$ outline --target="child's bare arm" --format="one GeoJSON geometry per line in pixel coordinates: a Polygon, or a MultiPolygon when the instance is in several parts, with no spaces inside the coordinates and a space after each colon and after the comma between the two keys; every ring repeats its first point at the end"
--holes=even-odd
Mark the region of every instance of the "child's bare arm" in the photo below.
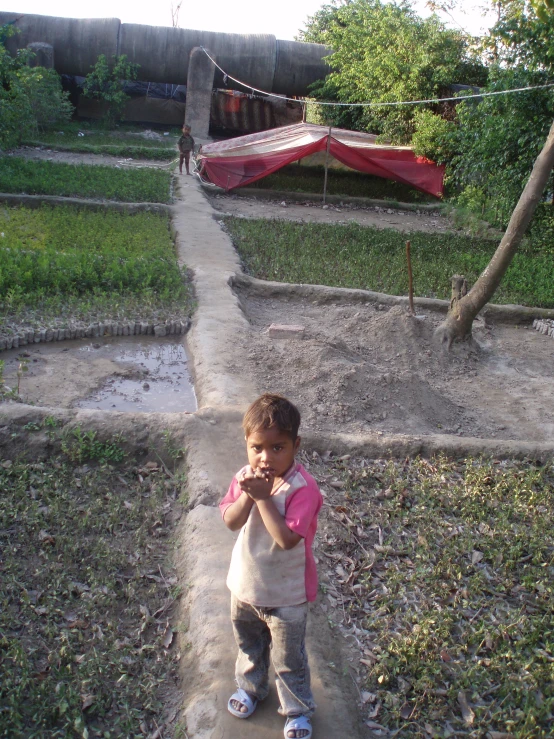
{"type": "Polygon", "coordinates": [[[252,470],[242,475],[239,482],[241,488],[256,504],[266,528],[276,543],[283,549],[288,550],[296,546],[302,537],[288,528],[284,518],[280,513],[271,497],[273,482],[273,477],[264,474],[259,470],[252,470]]]}
{"type": "Polygon", "coordinates": [[[223,518],[224,522],[231,531],[236,531],[243,527],[248,519],[250,512],[255,501],[243,492],[237,500],[226,509],[223,518]]]}
{"type": "Polygon", "coordinates": [[[267,530],[279,547],[285,550],[291,549],[297,545],[302,538],[300,535],[294,532],[287,526],[284,518],[277,509],[271,497],[262,499],[256,501],[257,506],[265,526],[267,530]]]}

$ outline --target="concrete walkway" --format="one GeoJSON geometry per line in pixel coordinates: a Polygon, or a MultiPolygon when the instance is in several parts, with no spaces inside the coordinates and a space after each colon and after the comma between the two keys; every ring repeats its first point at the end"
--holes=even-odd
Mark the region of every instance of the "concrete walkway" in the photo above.
{"type": "MultiPolygon", "coordinates": [[[[247,373],[235,340],[237,336],[248,333],[248,324],[229,285],[230,277],[240,269],[238,258],[229,238],[214,219],[215,213],[194,178],[183,176],[176,187],[179,200],[173,207],[173,225],[176,230],[179,261],[193,271],[197,308],[188,339],[194,369],[195,383],[204,432],[188,450],[190,500],[193,506],[181,531],[178,567],[185,573],[187,593],[182,608],[189,629],[182,639],[191,644],[184,672],[186,729],[189,739],[247,739],[264,735],[265,739],[283,738],[284,719],[276,713],[278,705],[274,684],[270,696],[247,722],[234,718],[226,710],[227,699],[234,689],[234,662],[236,654],[229,616],[229,595],[225,580],[235,535],[226,529],[215,506],[226,491],[233,475],[247,460],[240,423],[243,410],[257,396],[257,390],[247,373]],[[223,414],[216,412],[224,408],[236,411],[223,414]]],[[[314,736],[320,739],[359,736],[355,693],[352,681],[336,664],[341,655],[319,608],[314,605],[309,647],[313,686],[318,707],[314,722],[314,736]]]]}

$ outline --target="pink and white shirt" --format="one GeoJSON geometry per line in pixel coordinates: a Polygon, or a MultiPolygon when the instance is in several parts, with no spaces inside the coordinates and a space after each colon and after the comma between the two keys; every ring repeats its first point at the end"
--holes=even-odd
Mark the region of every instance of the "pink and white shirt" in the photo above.
{"type": "MultiPolygon", "coordinates": [[[[281,485],[271,496],[279,512],[284,518],[288,528],[302,537],[301,541],[290,550],[282,549],[274,540],[267,530],[256,505],[252,507],[247,522],[241,529],[233,550],[227,581],[227,586],[238,599],[255,606],[271,608],[295,605],[315,600],[317,593],[317,574],[312,545],[317,527],[317,517],[322,505],[322,497],[315,479],[299,464],[295,463],[281,485]]],[[[239,498],[242,492],[237,481],[245,467],[235,475],[226,495],[219,506],[223,517],[227,508],[239,498]]]]}

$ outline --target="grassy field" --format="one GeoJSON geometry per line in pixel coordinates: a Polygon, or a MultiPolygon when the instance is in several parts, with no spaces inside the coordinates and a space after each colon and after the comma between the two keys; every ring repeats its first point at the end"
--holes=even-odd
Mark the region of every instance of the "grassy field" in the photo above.
{"type": "Polygon", "coordinates": [[[132,169],[116,169],[112,167],[100,165],[75,165],[45,161],[31,160],[11,156],[0,158],[0,192],[65,196],[131,202],[143,202],[166,203],[170,202],[170,190],[171,172],[150,168],[132,169]]]}
{"type": "MultiPolygon", "coordinates": [[[[390,181],[374,176],[352,171],[345,171],[330,169],[328,173],[327,193],[333,195],[362,197],[410,203],[438,203],[438,199],[401,183],[390,181]]],[[[324,181],[324,168],[320,166],[289,165],[275,173],[255,182],[249,187],[305,193],[323,193],[324,181]]]]}
{"type": "MultiPolygon", "coordinates": [[[[250,220],[227,217],[224,221],[248,273],[260,279],[294,283],[318,284],[351,288],[361,288],[396,295],[407,295],[408,285],[404,243],[409,239],[411,243],[415,296],[450,299],[450,279],[453,274],[464,274],[471,285],[489,261],[496,247],[496,242],[454,234],[401,233],[397,231],[370,228],[357,225],[302,224],[280,221],[250,220]]],[[[540,307],[554,307],[554,252],[550,249],[534,249],[531,244],[521,247],[494,297],[494,302],[519,304],[540,307]]]]}
{"type": "Polygon", "coordinates": [[[101,213],[64,206],[33,209],[0,206],[0,310],[5,317],[30,309],[43,317],[71,314],[76,318],[97,313],[114,318],[118,315],[143,316],[147,310],[172,308],[186,315],[192,309],[192,297],[187,281],[179,269],[170,233],[168,216],[150,213],[126,214],[107,210],[101,213]]]}
{"type": "Polygon", "coordinates": [[[330,623],[341,623],[359,649],[359,663],[354,667],[362,677],[361,695],[369,728],[403,739],[422,739],[451,737],[545,739],[554,735],[554,468],[525,462],[434,459],[395,461],[344,458],[325,462],[311,455],[305,460],[327,494],[320,535],[325,573],[323,588],[330,623]]]}
{"type": "Polygon", "coordinates": [[[180,477],[170,477],[159,466],[140,468],[125,458],[117,439],[102,443],[90,432],[58,432],[55,419],[47,416],[41,427],[28,423],[28,432],[41,431],[62,436],[63,453],[44,462],[29,463],[4,459],[0,468],[0,547],[0,660],[3,668],[0,683],[0,736],[16,739],[67,737],[101,737],[108,738],[152,736],[162,721],[162,693],[166,696],[177,676],[178,656],[170,620],[171,608],[181,592],[170,563],[174,522],[179,514],[180,477]]]}
{"type": "Polygon", "coordinates": [[[164,136],[162,132],[158,138],[152,139],[140,135],[146,127],[132,126],[121,126],[112,131],[101,127],[97,124],[80,121],[67,124],[54,131],[39,132],[33,139],[23,140],[23,144],[29,146],[44,146],[60,151],[67,151],[88,153],[105,154],[122,157],[164,160],[170,160],[176,157],[176,150],[177,140],[181,132],[177,129],[164,136]]]}

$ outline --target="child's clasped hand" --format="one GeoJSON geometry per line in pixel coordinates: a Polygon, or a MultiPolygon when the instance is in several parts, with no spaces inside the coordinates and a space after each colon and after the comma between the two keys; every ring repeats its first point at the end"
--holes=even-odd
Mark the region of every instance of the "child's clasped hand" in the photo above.
{"type": "Polygon", "coordinates": [[[269,473],[258,468],[254,469],[248,466],[238,479],[238,482],[241,490],[254,500],[263,500],[270,497],[273,488],[274,476],[269,473]]]}

